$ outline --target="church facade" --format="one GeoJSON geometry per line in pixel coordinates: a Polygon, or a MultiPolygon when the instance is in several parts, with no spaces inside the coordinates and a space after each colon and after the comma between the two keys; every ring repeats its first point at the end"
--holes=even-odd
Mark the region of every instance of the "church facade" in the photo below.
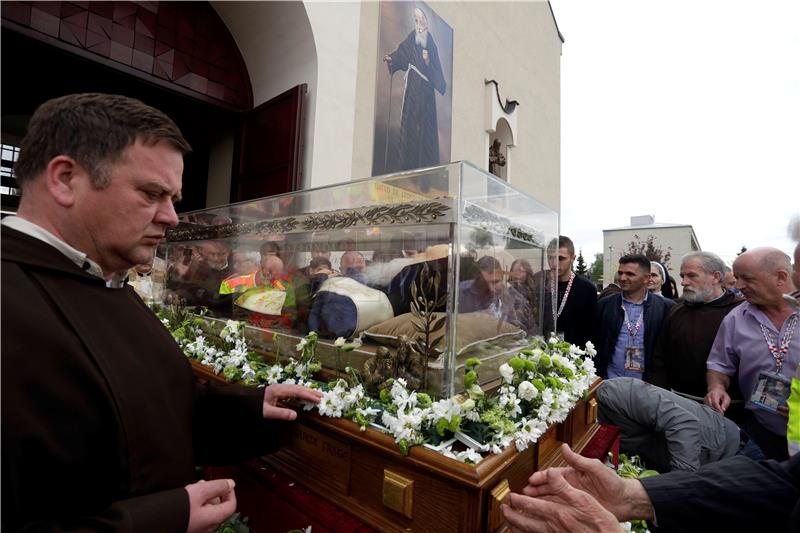
{"type": "MultiPolygon", "coordinates": [[[[3,211],[14,211],[13,150],[23,135],[27,118],[43,100],[73,92],[115,92],[139,98],[171,114],[196,149],[187,163],[183,209],[194,209],[372,176],[380,109],[379,80],[384,73],[380,46],[383,3],[370,2],[2,2],[3,132],[3,211]]],[[[467,160],[488,170],[492,152],[495,173],[557,211],[560,206],[560,64],[562,41],[549,1],[527,2],[434,2],[414,4],[450,27],[449,129],[445,133],[439,120],[439,137],[449,144],[449,161],[467,160]]],[[[414,26],[410,16],[392,22],[414,26]]]]}

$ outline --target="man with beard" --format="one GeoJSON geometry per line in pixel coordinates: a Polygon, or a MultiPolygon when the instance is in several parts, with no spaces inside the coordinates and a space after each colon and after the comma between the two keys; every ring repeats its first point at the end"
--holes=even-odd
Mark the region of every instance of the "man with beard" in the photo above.
{"type": "Polygon", "coordinates": [[[649,373],[652,368],[652,357],[661,328],[668,312],[674,306],[674,302],[650,294],[646,286],[650,276],[650,261],[643,255],[633,254],[620,257],[617,274],[622,292],[605,297],[598,302],[593,339],[597,350],[596,363],[597,372],[604,378],[620,377],[625,376],[648,380],[649,373]]]}
{"type": "MultiPolygon", "coordinates": [[[[681,283],[683,287],[683,300],[675,306],[668,316],[654,354],[652,371],[649,375],[649,382],[701,402],[707,391],[705,375],[707,358],[721,322],[729,312],[744,301],[733,292],[724,290],[721,284],[726,268],[722,259],[714,253],[701,251],[689,253],[683,257],[680,269],[681,283]]],[[[741,395],[737,388],[730,393],[734,399],[741,400],[741,395]]]]}
{"type": "Polygon", "coordinates": [[[436,106],[434,89],[443,95],[445,91],[446,85],[436,44],[430,34],[427,17],[421,9],[414,8],[414,24],[415,28],[393,53],[383,56],[391,75],[398,70],[406,71],[398,148],[398,167],[391,170],[405,170],[440,164],[436,106]]]}

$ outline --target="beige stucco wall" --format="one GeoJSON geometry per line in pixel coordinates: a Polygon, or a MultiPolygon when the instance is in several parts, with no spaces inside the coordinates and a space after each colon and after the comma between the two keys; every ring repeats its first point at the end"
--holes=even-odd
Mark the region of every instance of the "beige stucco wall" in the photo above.
{"type": "Polygon", "coordinates": [[[604,287],[610,283],[617,268],[619,257],[625,254],[629,243],[638,235],[640,241],[644,241],[652,234],[655,238],[655,245],[671,252],[671,257],[668,270],[671,277],[675,278],[679,293],[682,293],[679,274],[681,257],[689,252],[698,250],[699,246],[693,237],[693,229],[689,226],[679,226],[675,227],[634,227],[629,229],[611,230],[604,230],[604,266],[603,273],[604,287]]]}

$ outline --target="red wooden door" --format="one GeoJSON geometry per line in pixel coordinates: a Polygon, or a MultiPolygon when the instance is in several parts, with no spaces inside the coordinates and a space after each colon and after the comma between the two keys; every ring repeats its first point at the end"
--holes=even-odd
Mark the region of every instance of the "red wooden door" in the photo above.
{"type": "Polygon", "coordinates": [[[302,185],[303,136],[304,122],[303,103],[307,88],[306,84],[301,84],[258,106],[245,115],[236,143],[237,163],[232,181],[231,201],[235,202],[276,195],[300,189],[302,185]]]}

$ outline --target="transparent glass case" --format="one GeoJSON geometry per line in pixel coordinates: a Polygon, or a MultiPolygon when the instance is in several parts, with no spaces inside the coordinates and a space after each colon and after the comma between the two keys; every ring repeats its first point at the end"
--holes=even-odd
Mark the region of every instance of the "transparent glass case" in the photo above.
{"type": "Polygon", "coordinates": [[[321,335],[316,350],[325,372],[342,373],[347,365],[361,372],[366,384],[374,387],[389,377],[404,377],[410,386],[445,398],[463,390],[463,366],[468,357],[481,359],[479,374],[482,384],[498,379],[498,368],[527,344],[526,337],[543,334],[548,245],[558,236],[558,213],[503,181],[463,161],[449,165],[355,181],[182,214],[178,226],[168,231],[166,244],[159,250],[154,279],[164,284],[151,292],[157,301],[175,303],[195,311],[207,307],[205,326],[218,332],[228,318],[247,322],[247,340],[267,357],[296,356],[295,345],[312,329],[321,335]],[[336,349],[335,340],[361,338],[362,346],[345,354],[336,349]]]}

